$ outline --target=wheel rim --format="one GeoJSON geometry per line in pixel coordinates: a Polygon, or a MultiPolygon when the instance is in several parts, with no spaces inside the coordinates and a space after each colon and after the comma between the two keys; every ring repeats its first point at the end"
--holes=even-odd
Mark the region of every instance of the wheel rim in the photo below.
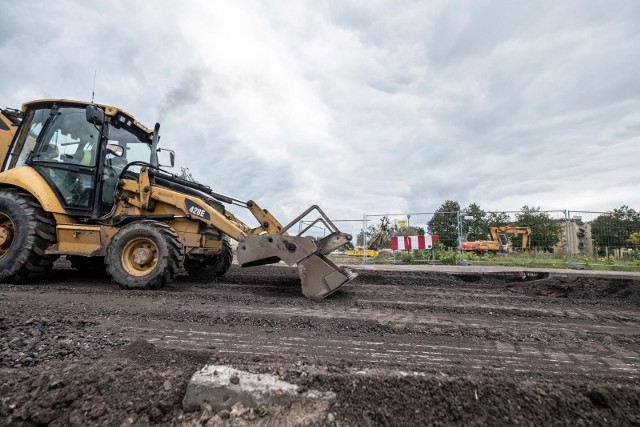
{"type": "Polygon", "coordinates": [[[10,247],[13,242],[14,232],[14,225],[10,218],[7,215],[0,213],[0,257],[4,256],[8,251],[10,247]]]}
{"type": "Polygon", "coordinates": [[[159,252],[158,247],[152,239],[142,237],[134,239],[127,243],[122,252],[122,265],[126,272],[134,276],[144,276],[151,273],[157,265],[159,252]]]}

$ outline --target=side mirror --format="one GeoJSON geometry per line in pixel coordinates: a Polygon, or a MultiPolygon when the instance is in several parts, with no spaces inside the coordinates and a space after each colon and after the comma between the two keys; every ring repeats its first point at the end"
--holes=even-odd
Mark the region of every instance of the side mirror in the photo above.
{"type": "Polygon", "coordinates": [[[106,149],[108,153],[112,154],[117,157],[122,157],[124,153],[124,149],[123,147],[116,144],[107,144],[106,149]]]}
{"type": "Polygon", "coordinates": [[[101,108],[96,105],[91,104],[86,107],[86,120],[91,123],[97,126],[102,126],[104,122],[104,112],[101,108]]]}
{"type": "Polygon", "coordinates": [[[158,150],[157,148],[159,166],[170,167],[174,167],[175,163],[175,152],[172,150],[165,149],[159,148],[158,150]],[[162,159],[160,159],[160,153],[168,153],[162,155],[162,159]]]}

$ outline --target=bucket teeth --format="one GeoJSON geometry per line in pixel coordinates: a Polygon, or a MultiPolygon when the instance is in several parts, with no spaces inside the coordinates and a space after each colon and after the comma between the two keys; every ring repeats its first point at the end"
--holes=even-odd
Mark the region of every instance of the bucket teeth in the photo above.
{"type": "Polygon", "coordinates": [[[340,268],[328,259],[322,255],[314,254],[302,260],[298,264],[299,272],[302,285],[302,293],[306,298],[321,299],[331,294],[355,278],[357,274],[349,270],[340,268]]]}
{"type": "Polygon", "coordinates": [[[357,273],[347,268],[343,268],[343,271],[347,272],[348,278],[349,278],[348,281],[350,281],[357,277],[358,275],[357,273]]]}

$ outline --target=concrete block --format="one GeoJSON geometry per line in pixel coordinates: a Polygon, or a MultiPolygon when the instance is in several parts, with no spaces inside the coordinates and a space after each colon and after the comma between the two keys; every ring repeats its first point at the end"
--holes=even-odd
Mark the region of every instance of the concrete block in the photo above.
{"type": "Polygon", "coordinates": [[[238,370],[228,366],[220,365],[209,365],[194,374],[189,383],[183,401],[183,410],[188,411],[193,411],[201,409],[207,404],[216,411],[229,410],[238,402],[247,408],[256,408],[261,405],[272,406],[285,406],[294,401],[303,401],[311,404],[316,401],[332,402],[335,398],[335,393],[310,390],[300,393],[297,385],[286,382],[268,374],[256,374],[238,370]]]}

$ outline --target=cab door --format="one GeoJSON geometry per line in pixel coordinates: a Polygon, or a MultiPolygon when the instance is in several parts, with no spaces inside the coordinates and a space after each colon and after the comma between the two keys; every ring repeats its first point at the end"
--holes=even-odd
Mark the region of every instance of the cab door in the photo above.
{"type": "Polygon", "coordinates": [[[28,112],[25,125],[16,146],[21,147],[12,166],[31,165],[50,183],[62,205],[75,215],[91,216],[96,190],[96,181],[101,140],[100,130],[86,120],[85,108],[70,106],[54,106],[51,110],[47,108],[28,112]]]}

